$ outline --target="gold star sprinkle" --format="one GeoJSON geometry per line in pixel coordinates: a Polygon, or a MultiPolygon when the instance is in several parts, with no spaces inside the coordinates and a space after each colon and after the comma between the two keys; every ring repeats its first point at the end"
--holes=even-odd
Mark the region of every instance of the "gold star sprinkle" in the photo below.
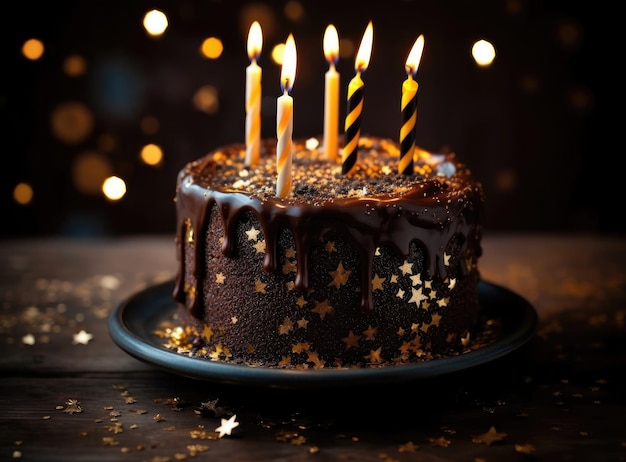
{"type": "Polygon", "coordinates": [[[392,283],[397,283],[398,281],[398,275],[394,274],[392,276],[391,274],[390,281],[392,283]]]}
{"type": "Polygon", "coordinates": [[[437,305],[440,307],[442,307],[447,306],[449,302],[449,298],[447,297],[445,297],[437,301],[437,305]]]}
{"type": "Polygon", "coordinates": [[[255,282],[255,292],[264,294],[266,293],[265,290],[267,284],[264,283],[258,279],[255,282]]]}
{"type": "Polygon", "coordinates": [[[449,266],[450,262],[450,258],[452,257],[444,252],[444,264],[445,266],[449,266]]]}
{"type": "Polygon", "coordinates": [[[225,276],[222,272],[216,274],[216,278],[215,282],[218,284],[224,284],[225,280],[225,276]]]}
{"type": "Polygon", "coordinates": [[[302,318],[297,321],[298,328],[307,329],[309,321],[304,318],[302,318]]]}
{"type": "Polygon", "coordinates": [[[489,446],[490,445],[495,442],[500,441],[504,439],[508,436],[507,433],[503,433],[497,432],[494,426],[491,426],[489,430],[485,433],[479,435],[472,438],[472,442],[479,444],[483,443],[489,446]]]}
{"type": "Polygon", "coordinates": [[[403,299],[404,295],[405,295],[405,291],[401,289],[400,288],[396,294],[396,297],[402,299],[403,299]]]}
{"type": "Polygon", "coordinates": [[[355,334],[351,331],[350,331],[347,337],[342,338],[343,342],[346,344],[346,350],[350,348],[351,347],[355,347],[356,349],[359,345],[359,341],[361,337],[361,336],[355,334]]]}
{"type": "Polygon", "coordinates": [[[399,267],[403,275],[412,274],[412,265],[414,264],[407,262],[409,261],[405,260],[402,266],[399,267]]]}
{"type": "Polygon", "coordinates": [[[372,280],[372,290],[383,290],[383,283],[386,279],[387,278],[382,278],[376,274],[372,280]]]}
{"type": "Polygon", "coordinates": [[[446,437],[442,436],[438,438],[431,437],[430,436],[429,441],[433,446],[448,447],[451,443],[451,441],[444,438],[446,437]]]}
{"type": "Polygon", "coordinates": [[[248,240],[255,241],[257,241],[259,236],[260,230],[258,230],[254,227],[253,227],[249,230],[245,231],[246,235],[248,236],[248,240]]]}
{"type": "Polygon", "coordinates": [[[409,452],[415,452],[418,448],[419,450],[419,446],[414,444],[411,440],[398,448],[398,452],[402,453],[409,452]]]}
{"type": "Polygon", "coordinates": [[[372,326],[368,326],[368,330],[367,328],[363,333],[365,334],[366,338],[366,340],[373,340],[375,336],[377,329],[377,328],[372,326]]]}
{"type": "Polygon", "coordinates": [[[515,451],[524,454],[528,455],[532,455],[535,451],[536,450],[534,446],[530,444],[515,444],[514,447],[515,451]]]}
{"type": "Polygon", "coordinates": [[[418,275],[414,275],[410,276],[411,281],[413,286],[420,285],[422,282],[421,278],[421,274],[416,274],[418,275]]]}
{"type": "Polygon", "coordinates": [[[329,273],[334,279],[327,285],[329,286],[333,285],[337,288],[339,288],[343,285],[347,283],[349,277],[350,277],[352,270],[346,270],[343,265],[341,261],[335,271],[330,271],[329,273]]]}
{"type": "Polygon", "coordinates": [[[381,356],[381,353],[382,347],[379,348],[375,350],[370,350],[370,353],[363,357],[368,361],[373,364],[379,364],[383,362],[383,360],[381,356]]]}
{"type": "Polygon", "coordinates": [[[73,344],[81,344],[85,345],[89,343],[89,341],[93,339],[93,335],[89,333],[88,333],[84,330],[80,330],[79,332],[73,335],[73,344]]]}
{"type": "Polygon", "coordinates": [[[278,330],[280,335],[285,335],[289,333],[289,332],[293,330],[293,322],[290,318],[286,317],[281,325],[280,325],[278,330]]]}
{"type": "Polygon", "coordinates": [[[335,246],[334,242],[330,241],[326,243],[324,247],[327,252],[329,253],[336,252],[337,250],[335,247],[335,246]]]}
{"type": "Polygon", "coordinates": [[[456,278],[452,278],[449,280],[448,287],[450,290],[454,289],[456,285],[456,278]]]}
{"type": "Polygon", "coordinates": [[[311,311],[317,314],[323,319],[328,314],[332,313],[333,309],[328,300],[323,300],[325,301],[315,303],[315,306],[311,311]]]}
{"type": "Polygon", "coordinates": [[[423,293],[422,288],[417,289],[411,288],[412,294],[411,298],[408,303],[415,303],[417,308],[419,308],[421,304],[421,302],[427,298],[423,293]]]}
{"type": "Polygon", "coordinates": [[[253,247],[254,247],[257,253],[261,253],[265,252],[265,249],[266,245],[265,240],[260,240],[255,243],[253,247]]]}
{"type": "Polygon", "coordinates": [[[221,418],[221,425],[214,430],[219,433],[219,438],[221,438],[225,435],[231,435],[232,430],[238,426],[239,426],[239,422],[236,421],[236,415],[234,415],[228,419],[221,418]]]}

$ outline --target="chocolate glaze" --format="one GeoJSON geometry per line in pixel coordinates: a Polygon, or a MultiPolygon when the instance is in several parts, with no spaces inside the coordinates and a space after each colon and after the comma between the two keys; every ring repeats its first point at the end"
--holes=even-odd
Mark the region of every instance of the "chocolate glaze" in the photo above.
{"type": "MultiPolygon", "coordinates": [[[[461,253],[473,248],[472,260],[478,258],[482,252],[480,245],[481,218],[484,199],[481,185],[471,179],[469,171],[456,161],[452,153],[444,159],[455,164],[456,172],[450,178],[434,175],[413,175],[410,186],[397,195],[388,193],[357,197],[339,197],[329,200],[317,201],[295,195],[283,199],[239,191],[225,185],[208,184],[206,180],[215,177],[217,162],[214,154],[220,152],[231,158],[238,156],[241,149],[238,145],[217,150],[186,166],[179,173],[176,198],[177,218],[177,252],[181,263],[173,295],[176,301],[188,305],[193,315],[201,319],[204,310],[202,293],[203,267],[203,239],[196,239],[192,273],[195,279],[195,296],[190,305],[184,289],[184,238],[188,222],[195,236],[201,236],[206,224],[208,211],[215,204],[221,215],[224,231],[223,252],[226,257],[234,254],[234,235],[238,217],[245,211],[251,211],[258,217],[266,242],[263,270],[270,272],[277,271],[279,230],[288,229],[293,233],[296,247],[297,266],[295,283],[297,291],[305,291],[308,287],[308,259],[312,246],[319,245],[329,231],[337,232],[346,238],[357,251],[362,262],[360,279],[362,311],[369,312],[372,308],[371,278],[374,253],[379,246],[388,245],[401,255],[408,256],[410,242],[416,241],[424,250],[428,274],[445,278],[444,249],[452,237],[456,236],[461,244],[461,253]]],[[[264,150],[271,153],[275,141],[264,141],[264,150]]],[[[372,152],[359,152],[365,163],[372,152]]]]}

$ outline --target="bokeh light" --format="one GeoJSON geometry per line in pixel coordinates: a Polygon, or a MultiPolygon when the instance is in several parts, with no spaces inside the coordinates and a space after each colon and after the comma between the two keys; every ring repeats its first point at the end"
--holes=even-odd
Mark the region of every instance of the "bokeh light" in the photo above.
{"type": "Polygon", "coordinates": [[[477,64],[482,67],[486,67],[490,66],[495,58],[496,54],[494,46],[489,42],[483,39],[481,39],[474,43],[472,50],[472,55],[477,64]]]}
{"type": "Polygon", "coordinates": [[[156,166],[160,164],[163,158],[163,152],[161,148],[157,145],[152,143],[146,145],[141,149],[140,156],[141,160],[147,165],[156,166]]]}
{"type": "Polygon", "coordinates": [[[123,179],[116,176],[109,176],[102,184],[102,191],[107,199],[113,201],[117,201],[124,197],[126,193],[126,184],[123,179]]]}
{"type": "Polygon", "coordinates": [[[159,36],[164,33],[168,26],[168,20],[166,15],[162,12],[155,9],[150,11],[144,16],[143,25],[148,34],[152,36],[159,36]]]}
{"type": "Polygon", "coordinates": [[[21,205],[25,205],[30,204],[34,196],[34,192],[30,184],[21,182],[14,187],[13,193],[13,197],[16,202],[21,205]]]}
{"type": "Polygon", "coordinates": [[[87,65],[85,60],[82,56],[76,55],[69,55],[63,62],[63,70],[65,74],[71,77],[76,77],[81,76],[85,74],[87,65]]]}
{"type": "Polygon", "coordinates": [[[44,52],[45,48],[43,42],[38,39],[33,38],[24,42],[22,49],[22,53],[27,59],[32,60],[36,60],[40,59],[44,52]]]}
{"type": "Polygon", "coordinates": [[[208,85],[204,85],[197,90],[193,97],[193,102],[194,106],[199,110],[208,114],[216,114],[219,110],[219,105],[218,90],[214,86],[208,85]]]}
{"type": "Polygon", "coordinates": [[[91,111],[83,104],[79,102],[67,102],[59,104],[53,111],[50,120],[52,132],[59,140],[68,144],[77,144],[85,140],[92,132],[94,123],[91,111]]]}
{"type": "Polygon", "coordinates": [[[80,154],[74,162],[72,172],[72,178],[75,188],[81,193],[94,196],[100,194],[102,185],[105,179],[111,175],[112,169],[110,162],[105,156],[93,151],[87,151],[80,154]]]}
{"type": "Polygon", "coordinates": [[[216,59],[220,57],[223,51],[223,45],[222,41],[218,38],[214,37],[209,37],[202,42],[201,48],[201,52],[204,57],[211,59],[216,59]]]}

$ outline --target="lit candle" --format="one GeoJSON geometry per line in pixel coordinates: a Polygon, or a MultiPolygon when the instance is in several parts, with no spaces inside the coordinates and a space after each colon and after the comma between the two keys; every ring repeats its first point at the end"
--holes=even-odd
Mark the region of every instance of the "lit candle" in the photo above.
{"type": "Polygon", "coordinates": [[[356,56],[355,65],[356,76],[350,81],[348,88],[347,101],[347,110],[345,122],[345,139],[344,148],[342,154],[342,173],[346,174],[353,168],[356,162],[357,151],[360,134],[360,121],[363,105],[363,90],[364,84],[361,78],[361,74],[366,70],[370,60],[373,38],[373,26],[371,20],[365,31],[356,56]]]}
{"type": "Polygon", "coordinates": [[[408,56],[405,66],[407,74],[407,78],[402,85],[402,96],[401,103],[402,125],[400,131],[400,143],[401,149],[398,170],[399,174],[409,175],[413,173],[413,159],[415,148],[415,130],[417,114],[417,93],[419,85],[413,78],[416,72],[420,62],[424,46],[424,36],[420,35],[416,40],[408,56]]]}
{"type": "Polygon", "coordinates": [[[327,26],[324,36],[323,43],[323,48],[326,60],[329,64],[329,68],[325,75],[324,117],[324,136],[323,141],[325,154],[328,159],[335,160],[338,156],[338,145],[339,87],[340,76],[335,67],[338,59],[339,49],[339,42],[336,28],[332,24],[327,26]]]}
{"type": "Polygon", "coordinates": [[[261,108],[261,78],[262,72],[260,67],[257,62],[261,52],[263,40],[261,26],[256,20],[251,26],[249,31],[247,43],[247,52],[251,62],[246,69],[246,123],[245,127],[246,131],[245,138],[246,144],[245,165],[249,167],[253,167],[257,165],[259,160],[260,150],[261,120],[260,116],[261,108]]]}
{"type": "Polygon", "coordinates": [[[295,41],[292,34],[290,34],[285,45],[281,73],[281,87],[283,94],[277,100],[277,142],[276,153],[277,171],[276,196],[282,198],[288,196],[291,190],[292,176],[291,177],[292,154],[293,112],[293,100],[289,93],[293,86],[295,78],[297,56],[295,41]]]}

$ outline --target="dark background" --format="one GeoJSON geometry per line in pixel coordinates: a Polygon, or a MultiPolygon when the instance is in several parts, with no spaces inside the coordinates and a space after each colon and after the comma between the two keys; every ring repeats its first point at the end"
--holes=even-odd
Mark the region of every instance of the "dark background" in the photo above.
{"type": "MultiPolygon", "coordinates": [[[[604,126],[609,103],[620,97],[620,89],[608,84],[624,53],[612,36],[618,32],[607,24],[615,14],[588,3],[520,0],[423,2],[418,0],[364,1],[299,1],[303,13],[296,21],[285,14],[287,2],[201,1],[94,1],[76,2],[4,2],[1,11],[2,40],[0,105],[2,140],[0,196],[3,212],[2,236],[58,235],[77,236],[109,236],[145,233],[174,233],[174,189],[177,172],[189,161],[222,144],[243,141],[245,68],[249,63],[245,48],[249,24],[257,18],[263,27],[263,137],[275,137],[275,98],[280,95],[279,68],[270,58],[270,48],[293,32],[298,50],[298,69],[292,94],[295,103],[294,138],[321,134],[323,122],[323,74],[328,68],[322,52],[322,36],[328,23],[336,25],[341,40],[349,38],[357,45],[370,18],[375,26],[371,63],[363,78],[366,86],[362,133],[397,138],[400,119],[399,104],[406,57],[417,35],[425,34],[426,46],[416,79],[420,82],[416,138],[419,145],[431,151],[455,151],[485,186],[487,198],[486,231],[624,232],[620,166],[624,148],[617,148],[604,126]],[[117,203],[80,190],[73,175],[77,160],[87,153],[106,160],[112,172],[126,180],[128,193],[117,203]],[[51,129],[55,111],[68,102],[80,102],[94,123],[80,141],[66,142],[51,129]],[[144,14],[155,7],[168,15],[169,27],[161,38],[149,37],[141,26],[144,14]],[[470,54],[471,45],[482,37],[495,44],[497,55],[491,68],[477,68],[470,54]],[[219,108],[214,114],[201,111],[192,102],[195,92],[206,84],[218,90],[219,108]],[[204,37],[218,36],[225,46],[218,60],[206,60],[197,52],[204,37]],[[149,142],[162,147],[165,159],[157,168],[140,162],[139,149],[149,142]],[[35,36],[47,47],[42,59],[31,63],[20,55],[22,43],[35,36]],[[33,202],[18,206],[11,193],[18,182],[28,182],[34,189],[33,202]],[[84,74],[71,78],[62,69],[68,55],[81,56],[86,65],[84,74]],[[158,130],[145,130],[146,117],[158,122],[158,130]]],[[[346,87],[354,72],[354,57],[339,60],[341,77],[340,122],[343,126],[346,87]]]]}

